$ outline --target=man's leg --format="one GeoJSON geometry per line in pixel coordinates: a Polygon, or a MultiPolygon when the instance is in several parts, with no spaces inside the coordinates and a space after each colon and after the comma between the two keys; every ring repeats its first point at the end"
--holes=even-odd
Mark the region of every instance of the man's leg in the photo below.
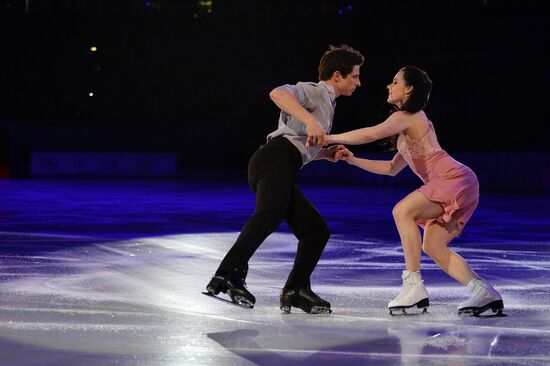
{"type": "Polygon", "coordinates": [[[287,210],[292,192],[301,164],[301,158],[296,148],[285,139],[272,142],[258,151],[251,159],[249,165],[249,186],[256,195],[256,205],[255,212],[245,224],[235,243],[221,263],[216,273],[218,275],[237,270],[247,270],[248,262],[257,249],[270,234],[278,228],[287,210]]]}
{"type": "Polygon", "coordinates": [[[294,187],[291,196],[285,218],[299,241],[294,266],[280,295],[280,307],[284,312],[289,313],[292,306],[298,307],[308,313],[331,313],[330,303],[321,298],[311,290],[310,277],[317,264],[330,236],[330,232],[325,221],[311,203],[300,190],[294,187]]]}
{"type": "Polygon", "coordinates": [[[248,266],[248,262],[258,248],[271,233],[277,229],[284,216],[288,204],[291,187],[274,177],[267,176],[260,179],[255,188],[256,192],[257,201],[255,213],[251,216],[245,224],[238,238],[221,263],[215,275],[223,275],[229,272],[246,270],[248,266]]]}
{"type": "Polygon", "coordinates": [[[277,229],[284,216],[290,199],[291,191],[302,163],[301,157],[297,149],[285,138],[280,138],[272,141],[254,154],[249,163],[249,185],[256,195],[256,211],[245,224],[236,242],[223,259],[214,277],[207,286],[207,290],[214,295],[221,291],[226,292],[234,299],[234,294],[245,295],[255,301],[246,288],[245,281],[248,268],[248,262],[257,249],[272,232],[277,229]],[[233,289],[229,288],[234,285],[233,289]]]}
{"type": "Polygon", "coordinates": [[[330,237],[330,231],[325,221],[313,205],[298,188],[293,187],[285,216],[285,220],[288,224],[299,241],[295,260],[293,268],[284,287],[301,286],[310,287],[310,277],[317,264],[326,245],[330,237]]]}

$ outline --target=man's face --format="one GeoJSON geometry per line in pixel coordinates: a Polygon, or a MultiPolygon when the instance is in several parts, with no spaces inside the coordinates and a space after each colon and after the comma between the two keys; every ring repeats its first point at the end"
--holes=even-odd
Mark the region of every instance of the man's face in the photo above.
{"type": "Polygon", "coordinates": [[[340,95],[351,96],[357,87],[361,86],[361,83],[359,79],[360,71],[360,65],[355,65],[350,73],[345,77],[340,76],[337,80],[337,93],[340,95]]]}

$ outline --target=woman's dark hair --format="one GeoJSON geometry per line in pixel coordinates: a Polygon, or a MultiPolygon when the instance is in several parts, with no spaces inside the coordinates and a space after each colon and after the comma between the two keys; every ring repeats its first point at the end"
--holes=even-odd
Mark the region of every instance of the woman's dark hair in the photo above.
{"type": "Polygon", "coordinates": [[[324,81],[330,79],[335,71],[339,71],[344,78],[353,71],[353,67],[357,65],[361,66],[364,61],[364,56],[358,51],[344,44],[338,47],[330,45],[329,48],[321,58],[318,69],[319,75],[319,80],[324,81]]]}
{"type": "MultiPolygon", "coordinates": [[[[412,114],[424,109],[427,105],[432,87],[432,82],[427,73],[416,66],[406,66],[400,69],[403,73],[403,78],[406,86],[413,86],[412,92],[400,108],[396,106],[392,106],[391,114],[397,111],[401,111],[412,114]]],[[[382,140],[381,144],[385,151],[395,151],[396,149],[397,135],[382,140]]]]}
{"type": "Polygon", "coordinates": [[[405,82],[405,85],[413,87],[412,92],[399,110],[412,114],[424,109],[427,105],[432,87],[432,82],[427,73],[416,66],[405,66],[399,71],[403,71],[403,78],[405,82]]]}

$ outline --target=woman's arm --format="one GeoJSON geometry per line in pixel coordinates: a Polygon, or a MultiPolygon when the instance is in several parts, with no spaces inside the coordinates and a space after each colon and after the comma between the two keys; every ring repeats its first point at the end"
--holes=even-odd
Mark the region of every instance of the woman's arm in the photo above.
{"type": "Polygon", "coordinates": [[[348,149],[346,152],[338,152],[342,155],[341,159],[346,161],[350,164],[375,174],[395,176],[405,167],[407,166],[407,163],[400,153],[397,153],[392,160],[382,161],[359,158],[355,157],[348,149]]]}
{"type": "Polygon", "coordinates": [[[375,126],[363,128],[339,134],[327,135],[324,140],[324,144],[331,144],[336,143],[354,145],[367,143],[381,139],[385,137],[396,135],[410,127],[411,119],[402,112],[395,112],[383,122],[375,126]]]}

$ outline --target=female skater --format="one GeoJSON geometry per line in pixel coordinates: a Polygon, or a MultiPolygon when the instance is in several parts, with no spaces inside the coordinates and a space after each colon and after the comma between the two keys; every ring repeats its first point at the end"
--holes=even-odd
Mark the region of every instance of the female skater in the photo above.
{"type": "Polygon", "coordinates": [[[424,310],[429,306],[429,299],[420,274],[421,249],[428,255],[449,275],[467,287],[472,293],[472,298],[458,306],[458,314],[470,314],[476,316],[489,309],[501,315],[504,304],[499,293],[485,280],[479,277],[462,257],[447,247],[449,242],[459,234],[472,215],[478,203],[479,187],[476,175],[466,166],[453,159],[438,143],[433,124],[423,110],[428,101],[432,83],[426,72],[414,66],[406,66],[399,71],[388,86],[389,95],[387,101],[397,109],[386,121],[377,125],[340,134],[328,135],[321,143],[363,144],[398,134],[397,145],[398,152],[391,161],[379,161],[357,158],[347,149],[338,151],[338,157],[369,172],[394,176],[408,164],[425,184],[407,196],[395,205],[392,212],[402,243],[406,267],[402,274],[403,284],[401,291],[388,305],[391,315],[396,309],[405,313],[405,309],[415,306],[424,310]],[[423,239],[417,224],[424,228],[423,239]]]}

